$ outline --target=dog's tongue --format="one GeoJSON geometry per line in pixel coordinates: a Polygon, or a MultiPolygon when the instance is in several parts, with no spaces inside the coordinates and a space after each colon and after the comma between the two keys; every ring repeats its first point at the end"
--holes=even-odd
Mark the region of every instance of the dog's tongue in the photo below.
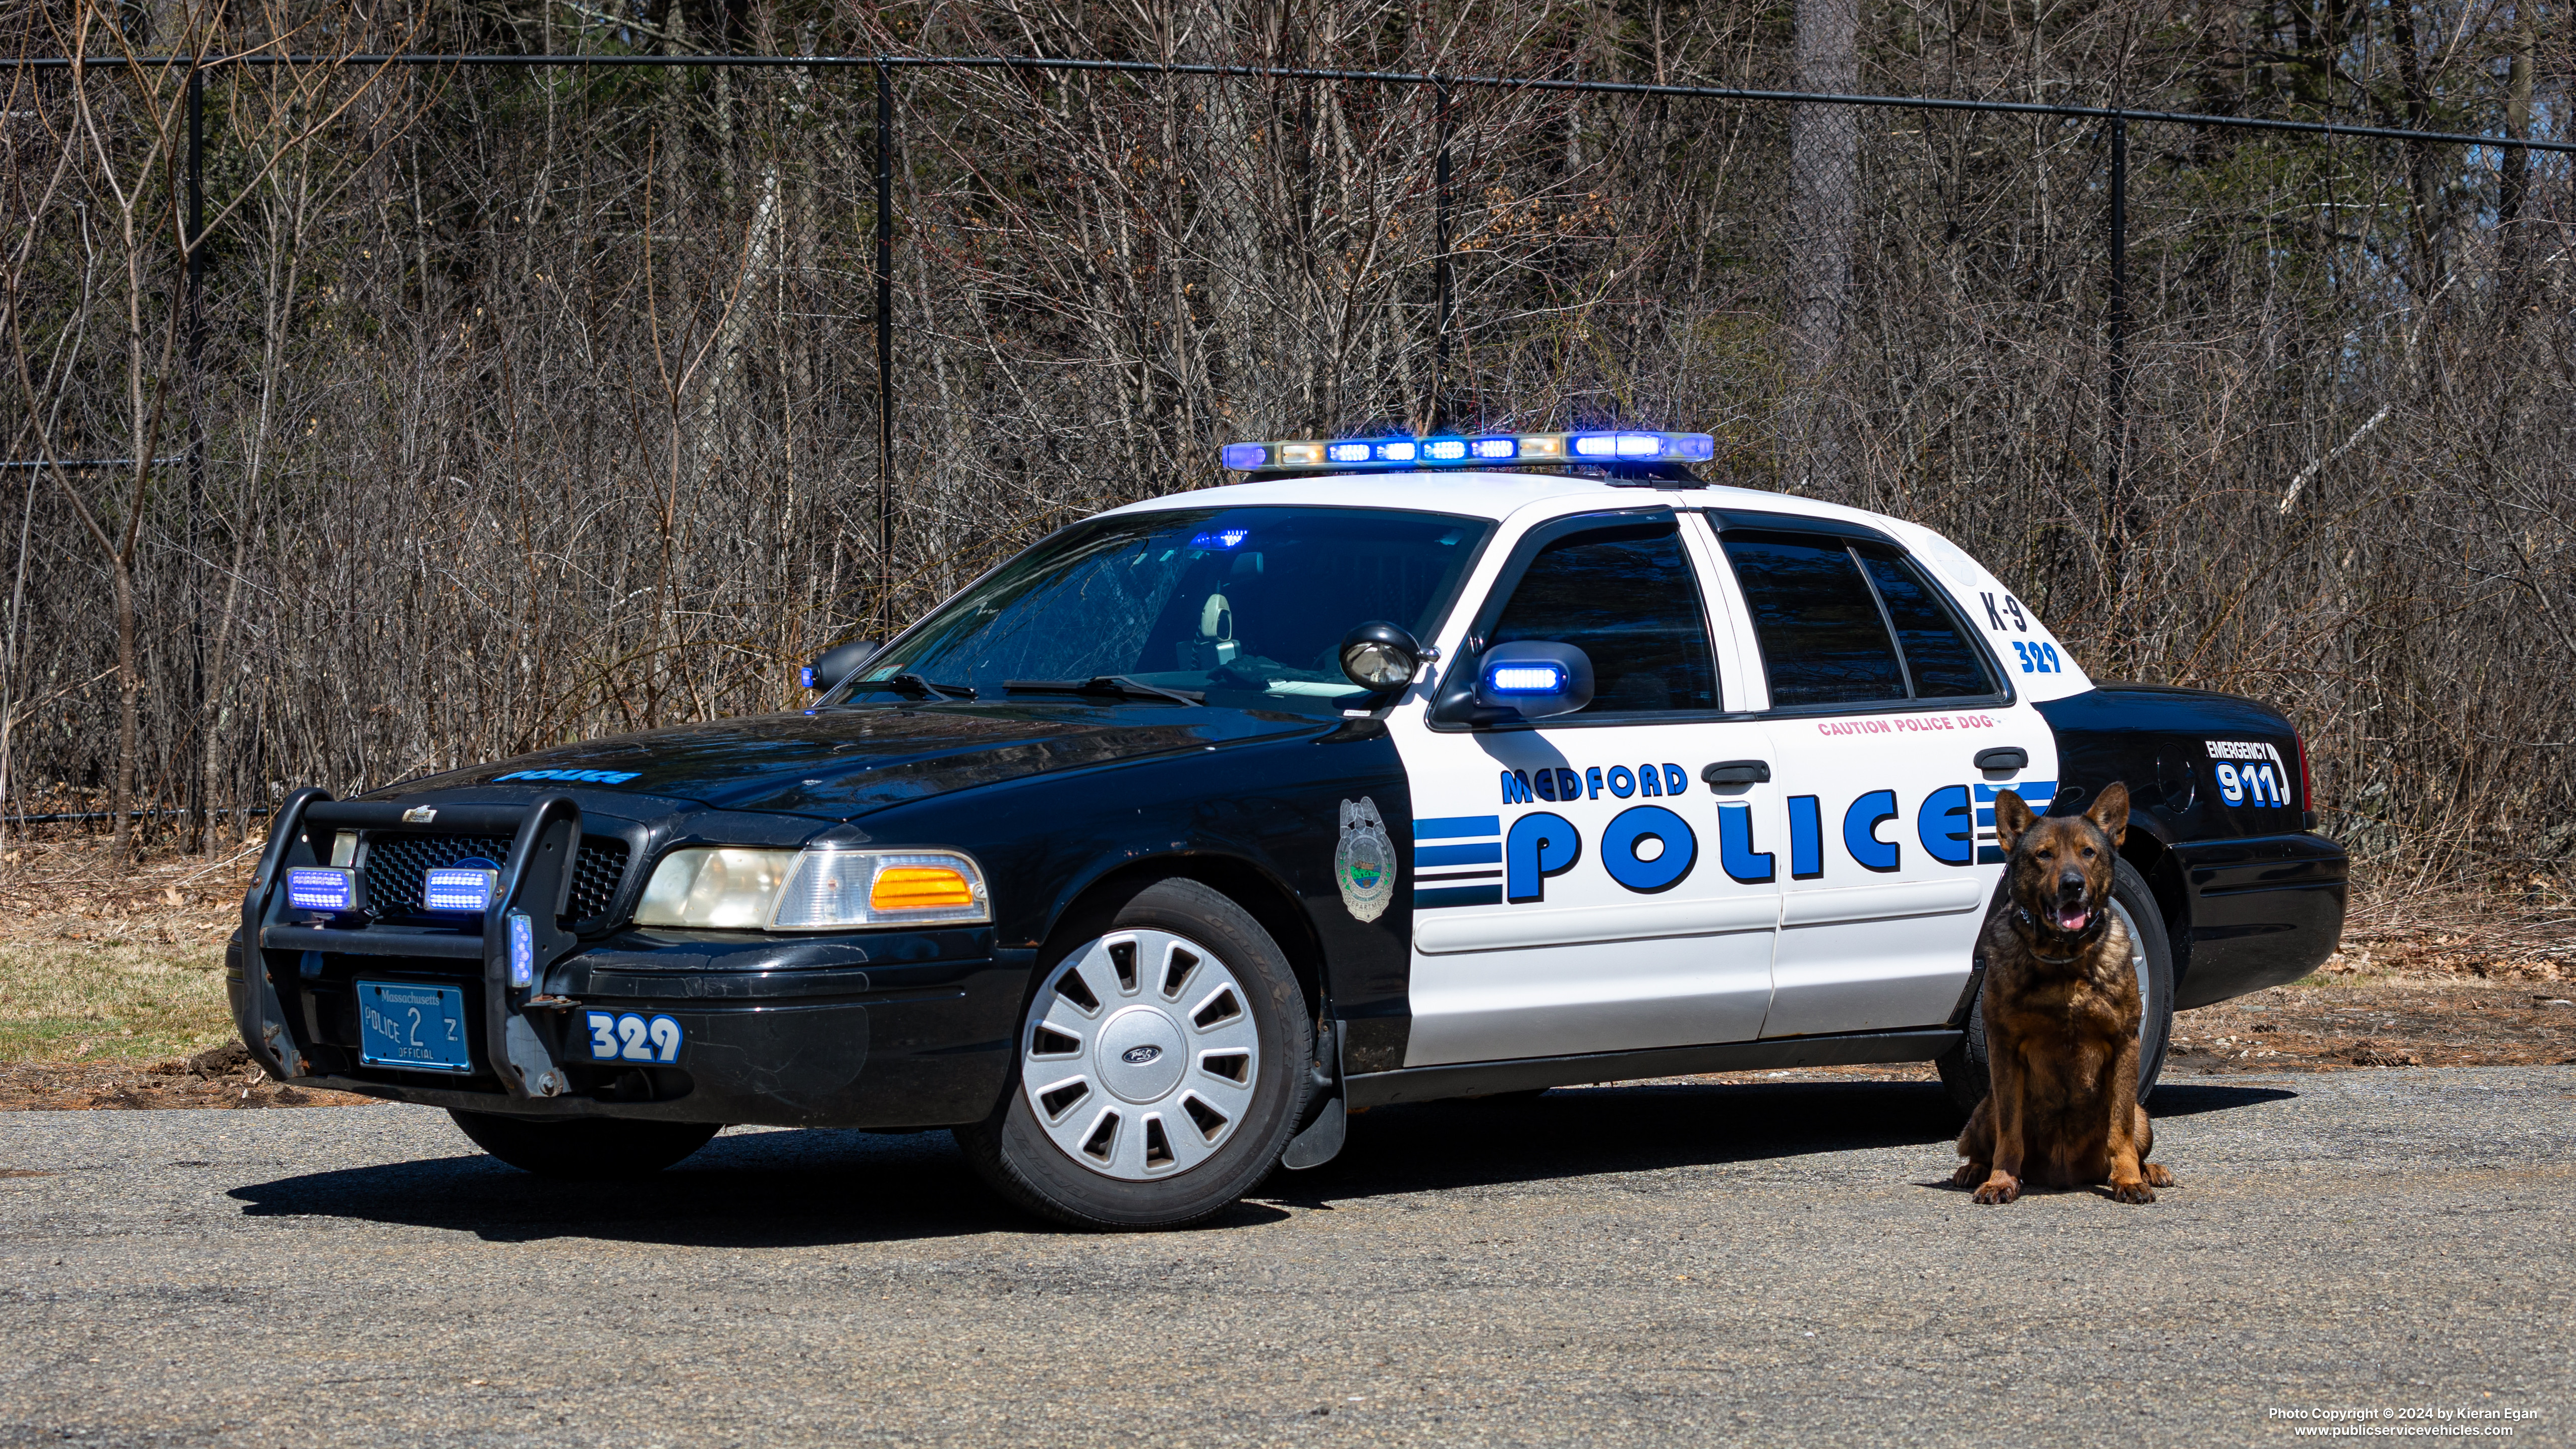
{"type": "Polygon", "coordinates": [[[2089,919],[2089,912],[2081,907],[2061,909],[2058,915],[2058,924],[2062,930],[2070,933],[2082,931],[2089,919]]]}

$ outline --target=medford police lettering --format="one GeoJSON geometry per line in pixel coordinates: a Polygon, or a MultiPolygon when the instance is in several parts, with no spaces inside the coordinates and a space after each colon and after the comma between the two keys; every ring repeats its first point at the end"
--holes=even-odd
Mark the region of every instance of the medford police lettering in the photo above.
{"type": "MultiPolygon", "coordinates": [[[[1528,811],[1505,822],[1499,815],[1416,820],[1416,909],[1545,902],[1548,882],[1574,871],[1587,860],[1587,827],[1554,811],[1528,811]],[[1501,874],[1503,887],[1452,885],[1448,882],[1488,881],[1501,874]]],[[[1907,812],[1897,789],[1881,787],[1832,798],[1802,792],[1784,799],[1789,879],[1818,880],[1827,873],[1828,819],[1842,860],[1876,876],[1904,870],[1907,812]]],[[[1602,870],[1619,886],[1638,895],[1659,894],[1685,882],[1698,862],[1701,848],[1698,832],[1684,815],[1670,808],[1637,804],[1617,812],[1592,835],[1602,870]]],[[[2002,862],[1995,835],[1994,802],[2003,789],[2015,789],[2035,808],[2044,809],[2056,794],[2056,781],[2024,779],[2013,783],[1940,784],[1925,794],[1913,812],[1912,841],[1938,866],[1963,868],[2002,862]]],[[[1739,799],[1715,801],[1718,868],[1739,885],[1764,885],[1779,881],[1778,816],[1739,799]]],[[[1547,768],[1503,773],[1506,803],[1526,801],[1517,780],[1548,781],[1558,803],[1581,805],[1593,797],[1586,784],[1595,775],[1613,795],[1611,771],[1547,768]]],[[[1628,774],[1632,787],[1653,776],[1679,795],[1689,782],[1645,765],[1628,774]]]]}
{"type": "Polygon", "coordinates": [[[1568,802],[1599,798],[1605,791],[1615,798],[1676,796],[1686,793],[1690,778],[1677,763],[1644,763],[1632,769],[1625,765],[1586,768],[1579,774],[1572,768],[1554,767],[1503,770],[1499,779],[1502,804],[1525,804],[1537,800],[1568,802]]]}

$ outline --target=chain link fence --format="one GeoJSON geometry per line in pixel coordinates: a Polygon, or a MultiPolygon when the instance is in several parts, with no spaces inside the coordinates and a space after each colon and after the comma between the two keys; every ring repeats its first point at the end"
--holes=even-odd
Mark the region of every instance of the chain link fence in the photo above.
{"type": "Polygon", "coordinates": [[[995,58],[1029,36],[925,24],[884,56],[802,57],[830,27],[757,10],[735,56],[528,55],[681,46],[670,5],[556,31],[521,22],[486,59],[15,68],[3,120],[11,459],[187,457],[187,463],[0,473],[13,543],[5,657],[7,798],[14,812],[122,803],[243,810],[307,781],[346,791],[565,739],[802,704],[793,666],[838,637],[897,626],[1034,537],[1097,508],[1212,483],[1227,438],[1643,424],[1715,433],[1714,482],[1822,496],[1923,521],[1985,558],[2106,677],[2235,689],[2285,706],[2307,731],[2330,827],[2403,882],[2554,870],[2576,838],[2570,631],[2570,157],[2540,136],[2564,69],[2527,47],[2471,102],[2340,116],[2344,134],[2149,118],[2208,98],[2178,83],[1892,104],[1750,95],[1783,70],[1812,92],[1976,80],[1860,50],[1748,30],[1744,63],[1548,50],[1500,14],[1447,33],[1438,68],[1391,66],[1359,39],[1333,70],[1227,31],[1238,53],[1172,43],[1125,68],[995,58]],[[203,246],[188,250],[190,86],[202,96],[203,246]],[[2490,133],[2466,142],[2393,139],[2389,123],[2490,133]]]}

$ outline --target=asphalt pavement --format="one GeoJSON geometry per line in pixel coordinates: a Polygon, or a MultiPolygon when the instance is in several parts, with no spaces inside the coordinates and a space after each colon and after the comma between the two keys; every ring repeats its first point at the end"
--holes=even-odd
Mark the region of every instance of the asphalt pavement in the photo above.
{"type": "Polygon", "coordinates": [[[2367,1072],[2170,1082],[2157,1098],[2159,1152],[2180,1183],[2143,1208],[2076,1191],[1981,1208],[1948,1187],[1950,1122],[1936,1088],[1917,1083],[1667,1084],[1560,1090],[1534,1102],[1432,1104],[1363,1114],[1335,1164],[1281,1178],[1214,1226],[1175,1235],[1090,1236],[1034,1225],[985,1194],[945,1136],[735,1130],[658,1180],[614,1187],[554,1185],[498,1165],[427,1108],[6,1113],[0,1134],[0,1443],[295,1445],[1109,1444],[2279,1443],[2343,1410],[2361,1427],[2511,1428],[2517,1444],[2576,1443],[2576,1067],[2367,1072]]]}

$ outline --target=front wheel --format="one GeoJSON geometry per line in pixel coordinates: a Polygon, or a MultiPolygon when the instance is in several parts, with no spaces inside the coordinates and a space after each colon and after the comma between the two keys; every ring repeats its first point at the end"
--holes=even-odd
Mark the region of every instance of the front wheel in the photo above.
{"type": "MultiPolygon", "coordinates": [[[[2144,877],[2125,859],[2116,862],[2111,907],[2127,928],[2131,946],[2131,964],[2139,985],[2142,1009],[2139,1039],[2139,1100],[2144,1103],[2158,1082],[2167,1054],[2174,1011],[2174,983],[2171,948],[2160,909],[2144,877]]],[[[1962,1041],[1935,1061],[1941,1081],[1955,1107],[1962,1115],[1971,1114],[1991,1089],[1981,988],[1971,1003],[1962,1041]]],[[[1998,900],[1998,910],[2009,907],[2008,897],[1998,900]]]]}
{"type": "Polygon", "coordinates": [[[1219,1212],[1257,1185],[1278,1163],[1303,1105],[1314,1041],[1306,1003],[1283,952],[1249,914],[1224,895],[1191,880],[1171,879],[1150,885],[1043,968],[1018,1037],[1018,1081],[992,1116],[955,1134],[973,1167],[998,1191],[1026,1208],[1077,1226],[1129,1230],[1179,1227],[1219,1212]]]}
{"type": "Polygon", "coordinates": [[[460,1129],[484,1151],[510,1165],[541,1176],[581,1180],[600,1180],[650,1176],[690,1156],[721,1130],[720,1124],[695,1124],[612,1118],[533,1118],[451,1109],[450,1115],[460,1129]]]}

